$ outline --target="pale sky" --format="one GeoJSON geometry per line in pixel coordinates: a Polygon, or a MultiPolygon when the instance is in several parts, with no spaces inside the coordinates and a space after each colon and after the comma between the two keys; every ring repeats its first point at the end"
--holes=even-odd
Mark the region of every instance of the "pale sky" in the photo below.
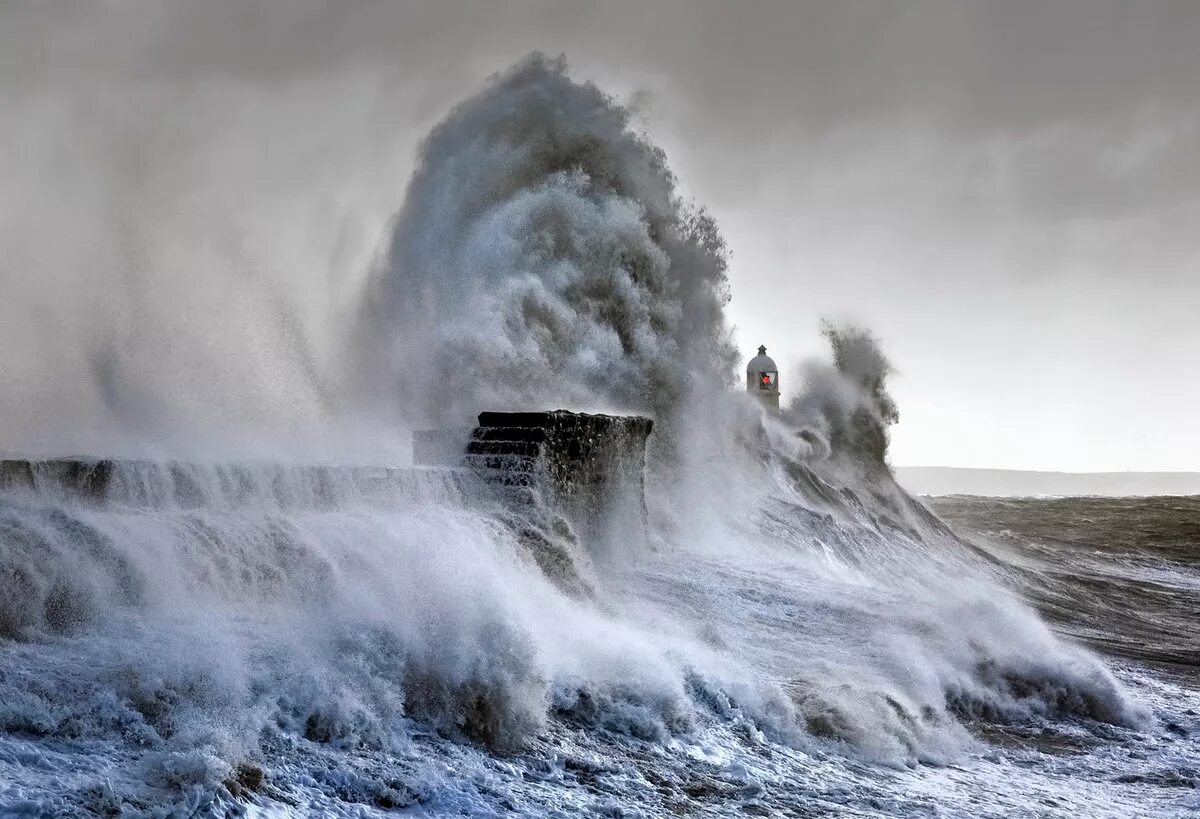
{"type": "MultiPolygon", "coordinates": [[[[9,289],[44,259],[29,239],[63,204],[41,184],[89,182],[70,198],[79,214],[115,199],[87,168],[119,154],[132,127],[158,158],[126,157],[122,173],[150,175],[157,201],[140,182],[138,206],[162,211],[163,192],[190,185],[188,202],[257,210],[240,224],[253,250],[286,236],[296,258],[264,251],[263,267],[287,267],[300,291],[321,292],[329,271],[307,271],[306,242],[360,263],[380,241],[422,133],[486,77],[534,49],[566,54],[574,73],[637,102],[642,125],[667,152],[684,190],[715,213],[733,252],[731,316],[747,356],[762,342],[781,365],[784,380],[803,357],[823,352],[817,330],[821,317],[854,319],[875,330],[899,371],[893,388],[901,414],[891,451],[894,463],[1074,470],[1200,470],[1200,364],[1200,3],[1091,0],[572,3],[232,2],[7,4],[0,14],[0,111],[6,123],[0,274],[9,289]],[[281,202],[295,208],[297,226],[316,193],[340,226],[337,237],[290,236],[277,223],[281,202]],[[50,121],[79,167],[44,148],[50,121]],[[169,161],[178,166],[167,183],[155,168],[169,161]]],[[[69,260],[72,235],[57,224],[51,256],[69,260]]],[[[13,307],[12,327],[29,312],[13,307]]]]}

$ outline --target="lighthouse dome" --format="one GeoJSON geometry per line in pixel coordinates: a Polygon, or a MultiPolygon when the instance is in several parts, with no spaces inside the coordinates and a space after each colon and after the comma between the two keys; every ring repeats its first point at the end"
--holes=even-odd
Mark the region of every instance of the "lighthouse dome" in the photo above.
{"type": "Polygon", "coordinates": [[[751,359],[747,366],[747,373],[751,374],[763,372],[778,372],[777,366],[773,359],[766,355],[766,347],[761,345],[758,349],[758,355],[751,359]]]}

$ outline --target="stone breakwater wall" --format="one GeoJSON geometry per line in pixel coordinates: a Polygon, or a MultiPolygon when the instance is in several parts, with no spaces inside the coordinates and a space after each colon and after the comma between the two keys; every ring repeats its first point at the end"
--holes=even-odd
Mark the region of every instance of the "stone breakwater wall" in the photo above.
{"type": "Polygon", "coordinates": [[[644,543],[646,534],[644,479],[647,440],[654,426],[650,418],[555,411],[539,412],[482,412],[475,428],[414,432],[414,467],[348,466],[265,463],[200,463],[109,458],[0,459],[0,492],[87,505],[163,509],[262,507],[268,509],[329,509],[364,503],[386,509],[398,503],[452,502],[484,505],[553,533],[565,522],[571,531],[561,535],[580,542],[594,555],[613,542],[644,543]]]}
{"type": "Polygon", "coordinates": [[[401,498],[407,503],[436,502],[450,498],[466,502],[473,496],[472,486],[478,481],[464,470],[399,468],[364,466],[295,465],[271,463],[202,463],[78,457],[70,458],[0,460],[0,493],[90,506],[147,509],[234,509],[253,507],[268,509],[335,509],[350,504],[367,504],[386,510],[401,498]]]}
{"type": "Polygon", "coordinates": [[[588,543],[645,541],[646,513],[644,490],[646,446],[654,422],[640,416],[616,416],[555,410],[536,412],[482,412],[478,417],[478,426],[472,430],[439,430],[414,433],[414,462],[432,465],[465,466],[508,498],[513,507],[542,503],[569,521],[580,539],[588,543]]]}

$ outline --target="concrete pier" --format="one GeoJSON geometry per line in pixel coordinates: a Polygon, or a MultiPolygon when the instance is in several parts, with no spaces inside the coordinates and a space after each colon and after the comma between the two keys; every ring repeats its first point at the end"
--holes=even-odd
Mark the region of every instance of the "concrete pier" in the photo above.
{"type": "Polygon", "coordinates": [[[555,410],[536,412],[482,412],[478,417],[478,426],[472,431],[442,430],[414,433],[414,461],[421,455],[440,465],[453,465],[457,448],[457,464],[467,467],[508,498],[514,506],[540,501],[568,520],[582,539],[594,543],[604,540],[645,540],[644,480],[646,443],[653,428],[653,420],[638,416],[616,416],[555,410]]]}

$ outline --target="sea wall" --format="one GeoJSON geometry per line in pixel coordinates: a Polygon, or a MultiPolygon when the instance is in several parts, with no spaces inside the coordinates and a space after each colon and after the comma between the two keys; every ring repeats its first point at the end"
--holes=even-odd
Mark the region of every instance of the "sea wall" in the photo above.
{"type": "Polygon", "coordinates": [[[385,508],[402,497],[407,502],[454,496],[465,503],[495,505],[550,531],[558,518],[566,522],[592,555],[601,553],[603,544],[645,540],[644,476],[646,443],[653,426],[649,418],[554,411],[540,412],[482,412],[475,428],[414,432],[414,468],[257,463],[201,463],[100,458],[0,459],[0,491],[93,505],[144,508],[235,508],[249,505],[276,508],[336,508],[349,503],[367,503],[385,508]]]}
{"type": "Polygon", "coordinates": [[[645,445],[654,425],[650,419],[637,416],[616,416],[555,410],[534,412],[482,412],[478,417],[478,426],[467,434],[457,430],[414,432],[414,463],[466,466],[517,503],[530,499],[543,503],[570,523],[578,537],[592,545],[645,540],[646,512],[644,495],[645,445]]]}
{"type": "Polygon", "coordinates": [[[72,458],[0,460],[0,492],[78,504],[151,509],[232,509],[251,506],[273,509],[332,509],[354,503],[388,508],[401,498],[410,503],[424,499],[469,498],[476,479],[463,470],[263,463],[202,463],[83,457],[72,458]]]}

